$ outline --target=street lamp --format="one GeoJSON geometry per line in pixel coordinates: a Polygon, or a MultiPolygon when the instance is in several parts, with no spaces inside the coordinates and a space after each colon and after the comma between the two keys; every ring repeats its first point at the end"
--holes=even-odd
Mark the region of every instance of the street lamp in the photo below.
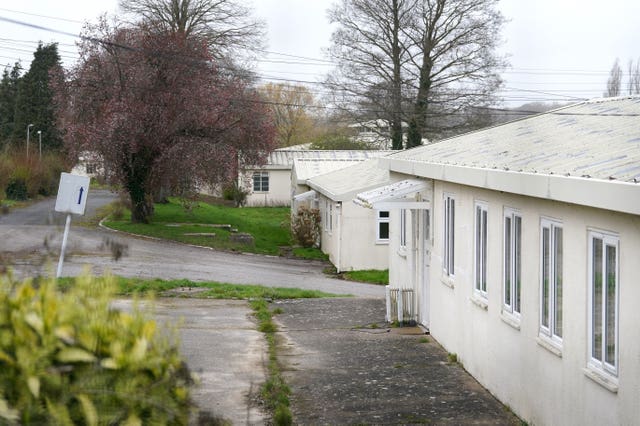
{"type": "Polygon", "coordinates": [[[26,150],[27,160],[29,156],[29,146],[30,132],[30,128],[34,126],[33,124],[28,124],[27,129],[27,141],[26,150]]]}
{"type": "Polygon", "coordinates": [[[42,152],[41,145],[41,140],[42,132],[43,131],[39,130],[37,132],[39,139],[39,161],[41,161],[42,152]]]}

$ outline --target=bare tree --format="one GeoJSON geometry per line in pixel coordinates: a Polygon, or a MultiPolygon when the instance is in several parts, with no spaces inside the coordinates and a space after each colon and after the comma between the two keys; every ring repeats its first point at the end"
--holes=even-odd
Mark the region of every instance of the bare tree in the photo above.
{"type": "Polygon", "coordinates": [[[607,81],[607,89],[603,96],[606,97],[615,97],[621,94],[623,72],[620,66],[618,57],[616,59],[610,73],[609,77],[607,81]]]}
{"type": "Polygon", "coordinates": [[[628,86],[628,91],[629,95],[640,94],[640,59],[637,60],[634,66],[634,61],[631,59],[628,64],[628,71],[629,75],[628,86]]]}
{"type": "Polygon", "coordinates": [[[277,142],[279,147],[285,147],[310,142],[315,135],[316,131],[314,112],[315,102],[314,96],[307,87],[300,85],[294,85],[282,83],[269,83],[259,88],[260,93],[267,103],[272,113],[277,134],[277,142]]]}
{"type": "Polygon", "coordinates": [[[120,0],[120,7],[124,11],[142,19],[144,24],[159,31],[184,33],[187,38],[196,35],[207,40],[214,56],[218,58],[261,47],[265,29],[265,23],[253,18],[251,9],[242,4],[241,0],[120,0]]]}
{"type": "Polygon", "coordinates": [[[409,122],[407,147],[418,145],[425,136],[440,135],[444,132],[470,125],[474,108],[485,106],[495,101],[495,94],[501,83],[498,72],[506,62],[495,53],[504,19],[497,9],[497,0],[342,0],[328,12],[331,20],[339,25],[332,38],[333,46],[330,52],[338,66],[329,80],[334,91],[350,102],[357,102],[362,113],[370,118],[383,118],[391,123],[394,149],[402,148],[402,139],[398,140],[398,133],[402,134],[402,122],[409,122]]]}
{"type": "Polygon", "coordinates": [[[486,124],[476,122],[477,114],[473,113],[474,109],[490,105],[496,101],[495,94],[502,82],[498,72],[506,65],[504,60],[495,53],[500,41],[500,31],[505,20],[497,8],[497,0],[422,0],[408,31],[410,37],[411,63],[409,70],[410,91],[414,94],[414,107],[409,119],[408,147],[420,145],[426,135],[439,134],[470,123],[476,126],[486,124]]]}
{"type": "Polygon", "coordinates": [[[405,83],[403,79],[403,69],[410,59],[405,45],[407,36],[403,33],[403,28],[408,28],[412,12],[417,4],[416,0],[342,0],[329,10],[330,21],[339,25],[332,37],[333,45],[329,53],[339,63],[334,73],[329,77],[328,82],[342,105],[353,105],[355,99],[365,108],[355,112],[354,117],[360,120],[375,118],[381,118],[390,122],[392,149],[402,149],[402,90],[405,83]]]}

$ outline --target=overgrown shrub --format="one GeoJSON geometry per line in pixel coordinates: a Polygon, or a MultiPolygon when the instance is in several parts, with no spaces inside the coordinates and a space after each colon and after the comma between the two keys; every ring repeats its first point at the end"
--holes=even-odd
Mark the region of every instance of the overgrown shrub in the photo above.
{"type": "Polygon", "coordinates": [[[180,357],[175,344],[157,331],[155,322],[149,319],[138,308],[127,314],[111,307],[116,281],[110,277],[94,278],[87,276],[77,278],[66,292],[58,291],[55,279],[44,279],[36,285],[29,280],[19,283],[6,274],[0,278],[0,424],[83,424],[90,425],[125,424],[187,424],[190,407],[189,396],[189,374],[180,357]]]}
{"type": "Polygon", "coordinates": [[[5,190],[6,196],[9,200],[23,201],[28,199],[28,192],[26,182],[24,178],[11,176],[5,190]]]}
{"type": "Polygon", "coordinates": [[[246,199],[250,192],[239,184],[236,180],[223,187],[223,199],[233,201],[236,207],[243,207],[246,203],[246,199]]]}
{"type": "Polygon", "coordinates": [[[60,173],[65,170],[65,165],[62,155],[53,153],[45,153],[42,158],[38,155],[27,158],[24,154],[16,150],[6,149],[0,156],[0,193],[4,192],[7,198],[15,200],[25,200],[40,195],[47,196],[55,194],[59,183],[60,173]]]}
{"type": "Polygon", "coordinates": [[[296,242],[303,247],[307,248],[315,246],[319,238],[321,229],[320,224],[321,217],[318,209],[309,208],[305,206],[300,206],[292,220],[292,234],[296,242]]]}

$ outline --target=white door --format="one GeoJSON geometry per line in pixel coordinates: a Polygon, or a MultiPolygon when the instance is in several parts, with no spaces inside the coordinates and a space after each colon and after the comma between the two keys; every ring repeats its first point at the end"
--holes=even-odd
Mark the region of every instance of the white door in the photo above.
{"type": "Polygon", "coordinates": [[[420,314],[419,319],[421,324],[428,328],[429,326],[429,304],[430,282],[430,273],[431,239],[431,224],[430,209],[422,210],[420,225],[420,232],[419,261],[415,264],[420,269],[417,275],[420,280],[420,302],[420,314]]]}

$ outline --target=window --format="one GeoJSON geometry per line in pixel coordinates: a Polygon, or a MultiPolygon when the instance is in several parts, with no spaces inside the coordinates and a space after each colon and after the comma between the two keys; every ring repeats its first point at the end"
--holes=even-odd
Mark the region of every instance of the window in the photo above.
{"type": "Polygon", "coordinates": [[[487,254],[488,222],[488,206],[484,203],[480,202],[476,202],[475,207],[474,240],[474,286],[477,293],[486,298],[487,294],[487,254]]]}
{"type": "Polygon", "coordinates": [[[540,288],[541,292],[540,303],[540,333],[558,343],[562,342],[563,316],[562,304],[563,300],[563,230],[560,222],[542,219],[541,224],[541,261],[540,288]]]}
{"type": "Polygon", "coordinates": [[[592,231],[589,234],[589,331],[589,352],[590,366],[613,375],[617,375],[618,363],[618,292],[619,282],[618,272],[619,252],[618,248],[619,244],[618,238],[609,234],[592,231]]]}
{"type": "Polygon", "coordinates": [[[503,309],[508,312],[519,315],[521,310],[521,238],[522,218],[518,212],[510,209],[505,209],[504,220],[504,255],[503,278],[503,309]]]}
{"type": "Polygon", "coordinates": [[[389,238],[389,211],[377,211],[377,229],[376,240],[379,242],[388,242],[389,238]]]}
{"type": "Polygon", "coordinates": [[[406,213],[406,209],[401,209],[400,212],[400,247],[402,248],[406,248],[407,242],[407,234],[406,213]]]}
{"type": "Polygon", "coordinates": [[[445,274],[449,276],[454,276],[454,268],[455,236],[454,232],[455,224],[455,200],[451,194],[444,194],[444,220],[443,233],[444,231],[443,240],[443,269],[445,274]]]}
{"type": "Polygon", "coordinates": [[[329,219],[328,221],[329,229],[330,233],[332,231],[333,217],[333,203],[331,202],[329,202],[329,219]]]}
{"type": "Polygon", "coordinates": [[[253,192],[269,192],[269,173],[265,171],[260,172],[254,172],[253,177],[253,192]]]}
{"type": "Polygon", "coordinates": [[[325,218],[324,222],[325,226],[325,231],[330,232],[332,231],[333,209],[333,203],[329,200],[325,200],[325,218]]]}
{"type": "Polygon", "coordinates": [[[96,174],[97,172],[97,165],[94,163],[87,163],[86,166],[86,173],[90,175],[92,174],[96,174]]]}

